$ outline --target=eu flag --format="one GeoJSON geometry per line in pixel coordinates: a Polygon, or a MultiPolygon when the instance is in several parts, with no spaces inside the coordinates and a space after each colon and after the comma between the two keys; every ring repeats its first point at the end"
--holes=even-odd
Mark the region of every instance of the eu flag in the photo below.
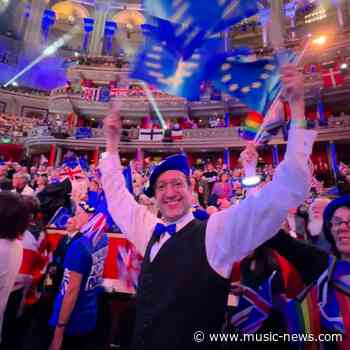
{"type": "Polygon", "coordinates": [[[259,59],[251,55],[247,55],[246,58],[236,54],[235,52],[218,54],[212,59],[207,74],[211,74],[210,78],[215,86],[231,96],[235,97],[252,109],[265,116],[281,89],[280,69],[283,64],[295,58],[294,54],[276,54],[270,57],[259,59]]]}
{"type": "Polygon", "coordinates": [[[185,31],[191,28],[191,36],[195,37],[202,31],[209,33],[219,32],[234,24],[238,23],[244,19],[258,13],[259,9],[260,1],[256,0],[193,0],[144,0],[144,4],[145,12],[153,16],[165,19],[171,22],[181,24],[181,28],[179,32],[185,31]]]}
{"type": "Polygon", "coordinates": [[[211,53],[216,51],[220,44],[219,39],[212,39],[208,40],[187,59],[184,59],[181,53],[173,49],[177,44],[169,40],[161,40],[155,36],[151,35],[146,37],[145,46],[139,53],[136,59],[134,68],[131,74],[131,78],[142,80],[156,87],[160,90],[169,94],[184,97],[190,100],[198,100],[200,97],[200,84],[205,76],[205,68],[211,53]]]}

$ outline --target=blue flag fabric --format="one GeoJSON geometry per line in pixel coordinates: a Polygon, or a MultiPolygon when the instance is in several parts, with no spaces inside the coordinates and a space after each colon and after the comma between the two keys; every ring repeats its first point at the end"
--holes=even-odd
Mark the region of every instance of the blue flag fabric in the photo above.
{"type": "Polygon", "coordinates": [[[328,125],[328,121],[326,116],[325,114],[324,105],[321,97],[320,95],[317,104],[317,113],[319,121],[319,126],[326,126],[328,125]]]}
{"type": "Polygon", "coordinates": [[[295,55],[289,51],[283,53],[275,54],[274,56],[258,59],[250,54],[246,56],[233,52],[218,54],[211,60],[207,70],[210,78],[215,86],[231,96],[235,97],[252,109],[265,116],[281,89],[280,70],[282,65],[295,59],[295,55]]]}
{"type": "Polygon", "coordinates": [[[64,157],[63,161],[63,165],[66,166],[71,169],[74,169],[79,166],[79,161],[75,153],[71,151],[68,151],[66,155],[64,157]]]}
{"type": "Polygon", "coordinates": [[[132,174],[131,166],[128,166],[123,172],[123,173],[125,180],[126,186],[131,194],[134,195],[133,185],[133,181],[132,174]]]}
{"type": "Polygon", "coordinates": [[[91,138],[92,136],[92,129],[88,127],[81,127],[76,129],[76,133],[75,135],[76,139],[80,139],[91,138]]]}
{"type": "Polygon", "coordinates": [[[192,36],[195,37],[197,33],[203,32],[215,33],[220,32],[228,27],[241,21],[245,18],[252,16],[258,13],[259,9],[260,1],[254,0],[199,0],[144,0],[143,4],[146,13],[156,17],[162,18],[174,23],[180,23],[183,32],[192,26],[192,36]]]}
{"type": "Polygon", "coordinates": [[[339,170],[337,158],[336,147],[333,141],[332,143],[331,141],[330,146],[331,164],[332,170],[335,177],[339,174],[340,171],[339,170]]]}
{"type": "Polygon", "coordinates": [[[63,207],[60,207],[55,213],[48,225],[51,226],[51,225],[54,226],[59,229],[63,229],[65,228],[68,221],[71,216],[70,212],[67,208],[63,207]]]}
{"type": "Polygon", "coordinates": [[[89,163],[87,156],[80,156],[78,160],[81,168],[86,172],[89,172],[90,168],[89,163]]]}
{"type": "Polygon", "coordinates": [[[120,232],[120,230],[112,218],[109,212],[105,195],[103,191],[95,192],[97,191],[88,191],[88,198],[87,203],[95,208],[95,214],[99,213],[104,214],[108,227],[108,231],[111,232],[120,232]]]}
{"type": "Polygon", "coordinates": [[[139,53],[136,59],[134,68],[130,75],[134,79],[142,80],[156,87],[160,90],[173,95],[184,97],[190,100],[199,100],[200,96],[200,83],[205,77],[205,68],[211,54],[216,51],[221,42],[217,39],[211,39],[207,41],[191,55],[188,59],[184,59],[182,55],[173,48],[177,46],[172,37],[167,40],[162,40],[157,36],[150,35],[146,37],[144,48],[139,53]]]}
{"type": "Polygon", "coordinates": [[[256,290],[254,290],[246,286],[242,295],[239,300],[239,302],[233,313],[230,317],[230,323],[238,330],[244,333],[255,333],[262,325],[264,321],[269,315],[272,304],[272,282],[276,274],[275,270],[272,275],[256,290]]]}
{"type": "MultiPolygon", "coordinates": [[[[105,193],[102,191],[97,192],[93,191],[88,191],[88,198],[87,202],[95,208],[95,212],[104,214],[110,232],[120,232],[120,229],[114,221],[108,210],[107,199],[106,201],[105,193]]],[[[132,171],[129,165],[123,172],[124,177],[126,185],[130,193],[134,196],[133,186],[132,171]]]]}
{"type": "Polygon", "coordinates": [[[165,43],[168,49],[177,53],[185,59],[185,60],[192,56],[192,55],[196,49],[202,46],[204,41],[206,40],[204,31],[199,31],[193,38],[192,32],[192,28],[188,28],[187,30],[183,31],[181,29],[181,25],[174,23],[168,21],[157,17],[149,16],[148,19],[148,23],[141,25],[144,36],[152,38],[157,41],[165,43]]]}
{"type": "Polygon", "coordinates": [[[280,162],[279,157],[279,151],[278,146],[277,144],[273,146],[273,152],[272,150],[273,154],[272,152],[273,158],[273,166],[276,167],[277,167],[280,162]]]}

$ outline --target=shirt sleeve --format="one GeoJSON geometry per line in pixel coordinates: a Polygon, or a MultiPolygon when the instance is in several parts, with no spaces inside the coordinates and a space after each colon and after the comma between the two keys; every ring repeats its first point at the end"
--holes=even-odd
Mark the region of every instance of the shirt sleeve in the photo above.
{"type": "Polygon", "coordinates": [[[121,165],[119,155],[106,153],[100,162],[100,167],[102,174],[102,184],[106,197],[109,212],[117,225],[130,241],[133,243],[140,254],[144,255],[147,246],[155,226],[158,221],[157,217],[153,214],[144,206],[138,204],[130,193],[126,187],[121,165]]]}
{"type": "Polygon", "coordinates": [[[206,233],[206,250],[209,264],[218,273],[227,279],[230,275],[233,263],[245,257],[257,247],[277,233],[287,215],[288,209],[297,207],[304,201],[309,190],[311,176],[308,164],[308,160],[312,150],[313,143],[316,137],[316,132],[302,129],[291,129],[285,158],[276,169],[273,180],[260,191],[242,201],[238,204],[214,214],[209,218],[206,233]]]}
{"type": "Polygon", "coordinates": [[[83,275],[89,273],[91,266],[92,261],[91,260],[91,256],[81,240],[75,240],[70,246],[67,251],[64,262],[64,267],[70,271],[79,273],[83,275]]]}

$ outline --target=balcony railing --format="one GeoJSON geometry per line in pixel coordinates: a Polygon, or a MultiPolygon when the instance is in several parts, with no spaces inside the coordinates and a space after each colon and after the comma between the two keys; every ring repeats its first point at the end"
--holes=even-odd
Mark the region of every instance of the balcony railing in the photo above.
{"type": "MultiPolygon", "coordinates": [[[[245,143],[238,134],[237,128],[215,128],[193,129],[183,130],[183,140],[171,142],[139,140],[139,129],[135,128],[127,130],[128,134],[127,140],[122,141],[121,146],[124,149],[135,149],[139,147],[146,149],[159,149],[163,148],[170,149],[188,148],[207,149],[233,147],[243,147],[245,143]]],[[[70,137],[63,139],[53,137],[47,127],[41,127],[30,131],[25,143],[26,147],[36,147],[42,145],[49,145],[53,143],[67,147],[78,147],[86,149],[92,149],[97,146],[101,147],[105,146],[104,134],[102,129],[92,129],[92,138],[78,140],[74,137],[70,137]]],[[[318,134],[318,141],[345,140],[350,140],[350,116],[342,116],[344,117],[331,118],[327,127],[316,127],[318,134]]],[[[281,133],[272,140],[272,143],[285,143],[281,133]]]]}

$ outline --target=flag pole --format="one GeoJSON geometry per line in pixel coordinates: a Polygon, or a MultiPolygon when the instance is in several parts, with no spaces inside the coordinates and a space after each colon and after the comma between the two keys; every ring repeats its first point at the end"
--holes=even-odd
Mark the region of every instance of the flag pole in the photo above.
{"type": "MultiPolygon", "coordinates": [[[[282,88],[281,88],[276,96],[267,113],[267,117],[264,120],[259,130],[254,139],[254,142],[257,146],[259,143],[259,139],[261,136],[263,132],[265,127],[268,123],[269,121],[272,117],[272,113],[271,113],[278,103],[282,93],[282,88]]],[[[295,64],[299,65],[305,54],[307,49],[308,49],[310,41],[310,39],[308,39],[305,44],[302,51],[301,52],[297,58],[295,64]]]]}
{"type": "Polygon", "coordinates": [[[162,129],[166,129],[166,124],[162,115],[157,105],[154,97],[147,84],[148,83],[142,82],[141,83],[143,88],[149,101],[153,108],[156,114],[161,125],[162,129]]]}

